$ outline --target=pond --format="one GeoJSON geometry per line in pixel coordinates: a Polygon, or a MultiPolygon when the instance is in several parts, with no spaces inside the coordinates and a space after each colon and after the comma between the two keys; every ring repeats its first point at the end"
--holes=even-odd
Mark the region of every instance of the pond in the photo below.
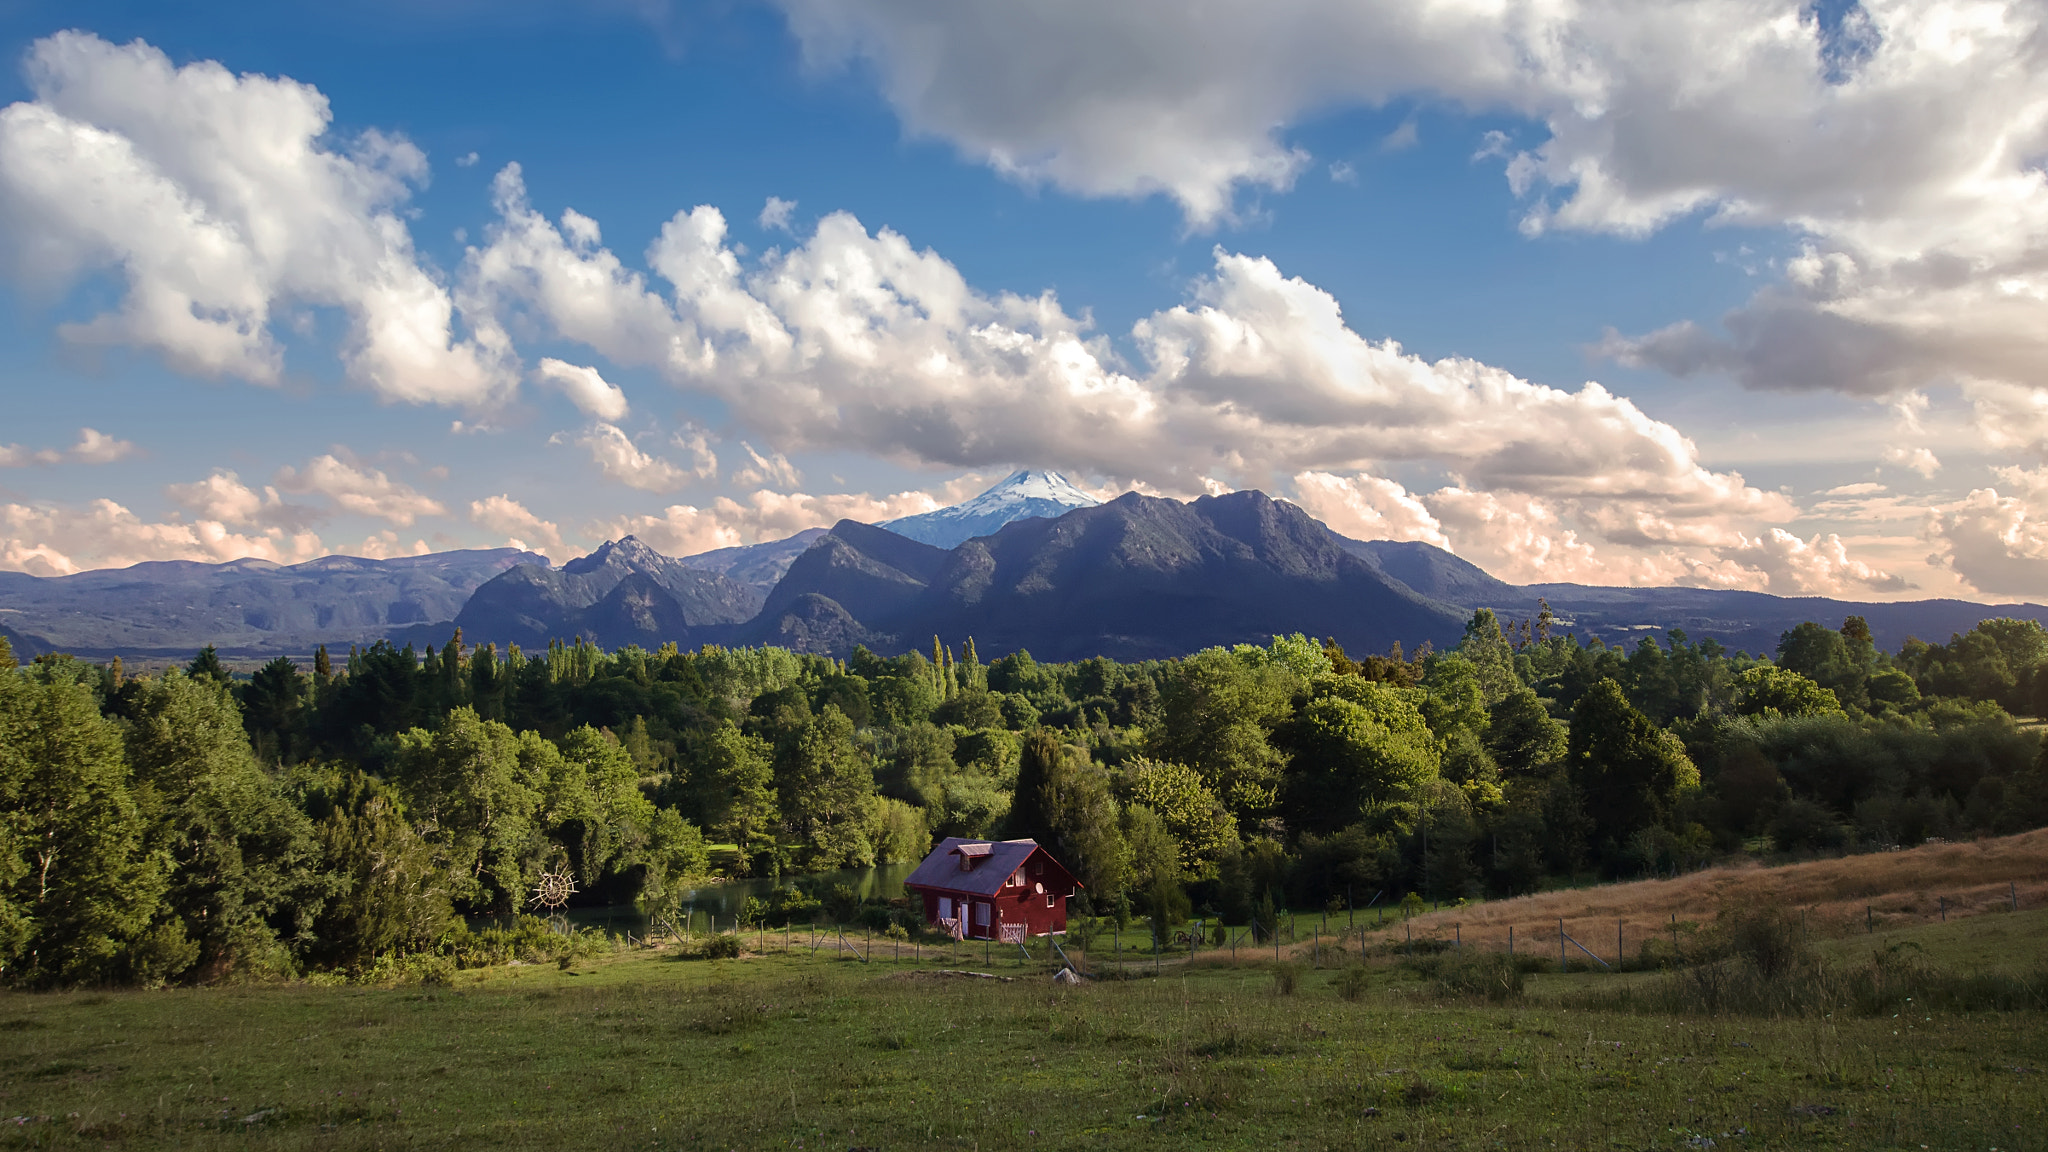
{"type": "MultiPolygon", "coordinates": [[[[766,900],[775,887],[794,883],[821,895],[844,883],[862,899],[890,899],[904,895],[903,882],[917,866],[917,862],[904,862],[857,869],[846,869],[794,876],[785,875],[780,881],[765,877],[721,881],[695,889],[683,898],[682,904],[698,927],[708,927],[708,917],[715,916],[720,926],[729,926],[748,897],[766,900]]],[[[631,905],[570,908],[566,915],[576,927],[605,929],[610,931],[643,933],[647,928],[646,918],[631,905]]]]}

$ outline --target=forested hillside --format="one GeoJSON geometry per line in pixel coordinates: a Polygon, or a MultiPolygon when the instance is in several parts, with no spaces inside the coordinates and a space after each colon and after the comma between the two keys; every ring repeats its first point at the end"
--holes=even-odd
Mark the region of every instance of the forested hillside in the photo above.
{"type": "Polygon", "coordinates": [[[1769,660],[1671,634],[1625,651],[1553,633],[1548,616],[1504,624],[1481,609],[1454,650],[1355,654],[1299,635],[1161,661],[1040,664],[1021,651],[984,664],[970,638],[884,658],[861,648],[845,661],[773,648],[620,649],[554,644],[541,651],[376,646],[303,669],[283,657],[236,681],[208,648],[185,670],[150,678],[50,654],[22,665],[0,644],[0,974],[12,985],[223,980],[366,969],[398,955],[473,951],[485,920],[520,912],[542,870],[572,870],[584,901],[662,909],[712,874],[781,876],[791,881],[761,915],[806,918],[818,905],[804,872],[921,856],[935,836],[1036,836],[1077,872],[1094,913],[1177,921],[1197,909],[1239,924],[1277,908],[1526,892],[1562,879],[1661,873],[1732,853],[1873,848],[2048,824],[2048,779],[2033,718],[2048,708],[2048,635],[2033,621],[1992,620],[1946,642],[1879,652],[1861,619],[1792,629],[1769,660]]]}

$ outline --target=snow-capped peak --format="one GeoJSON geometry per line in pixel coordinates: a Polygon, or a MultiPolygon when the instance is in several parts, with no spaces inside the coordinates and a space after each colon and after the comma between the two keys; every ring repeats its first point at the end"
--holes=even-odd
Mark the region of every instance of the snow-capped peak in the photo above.
{"type": "Polygon", "coordinates": [[[976,536],[987,535],[1016,520],[1037,517],[1057,517],[1075,509],[1095,506],[1101,502],[1076,487],[1061,474],[1049,470],[1022,469],[969,501],[927,513],[881,522],[880,526],[904,536],[948,549],[976,536]]]}
{"type": "Polygon", "coordinates": [[[970,500],[938,511],[962,514],[1033,500],[1044,500],[1070,508],[1095,506],[1100,502],[1079,489],[1057,472],[1027,469],[1018,471],[1003,481],[970,500]]]}

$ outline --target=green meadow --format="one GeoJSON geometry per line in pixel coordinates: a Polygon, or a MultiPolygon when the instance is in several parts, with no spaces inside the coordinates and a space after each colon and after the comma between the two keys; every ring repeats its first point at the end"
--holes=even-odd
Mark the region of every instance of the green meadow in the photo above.
{"type": "MultiPolygon", "coordinates": [[[[641,947],[577,959],[455,972],[444,984],[393,987],[283,985],[0,995],[0,1146],[12,1148],[978,1148],[2044,1148],[2048,1030],[2039,1009],[1808,1013],[1777,1018],[1648,1010],[1627,997],[1670,973],[1534,973],[1498,1003],[1457,994],[1397,950],[1324,951],[1322,969],[1296,944],[1283,962],[1217,953],[1131,967],[1131,978],[1056,985],[1047,962],[970,948],[909,953],[878,941],[871,964],[833,947],[782,949],[771,933],[766,953],[718,960],[641,947]]],[[[2018,912],[1826,942],[1822,949],[1841,965],[1884,953],[1963,973],[2034,970],[2048,950],[2048,912],[2018,912]]]]}

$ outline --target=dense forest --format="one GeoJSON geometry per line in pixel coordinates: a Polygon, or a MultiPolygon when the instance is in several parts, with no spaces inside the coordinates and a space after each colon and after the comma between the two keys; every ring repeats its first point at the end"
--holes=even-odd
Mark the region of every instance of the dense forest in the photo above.
{"type": "Polygon", "coordinates": [[[582,642],[537,651],[376,645],[334,664],[323,649],[308,671],[281,657],[244,678],[228,674],[209,647],[185,669],[147,677],[54,655],[20,667],[0,640],[0,982],[18,986],[214,981],[367,971],[398,956],[460,953],[525,909],[542,871],[572,872],[582,901],[668,910],[689,887],[717,875],[787,878],[761,916],[808,917],[819,908],[807,872],[920,857],[936,836],[1034,836],[1083,879],[1082,912],[1176,922],[1195,912],[1242,924],[1275,908],[1516,894],[1559,883],[1670,872],[1734,853],[1867,850],[2048,824],[2048,775],[2035,718],[2048,711],[2048,634],[2032,621],[1990,620],[1946,642],[1878,652],[1862,619],[1787,631],[1772,657],[1733,653],[1674,631],[1626,650],[1556,632],[1549,615],[1505,624],[1481,609],[1454,651],[1354,655],[1299,635],[1166,661],[1041,664],[1019,651],[984,664],[971,639],[884,658],[861,649],[845,661],[773,648],[603,651],[582,642]]]}

